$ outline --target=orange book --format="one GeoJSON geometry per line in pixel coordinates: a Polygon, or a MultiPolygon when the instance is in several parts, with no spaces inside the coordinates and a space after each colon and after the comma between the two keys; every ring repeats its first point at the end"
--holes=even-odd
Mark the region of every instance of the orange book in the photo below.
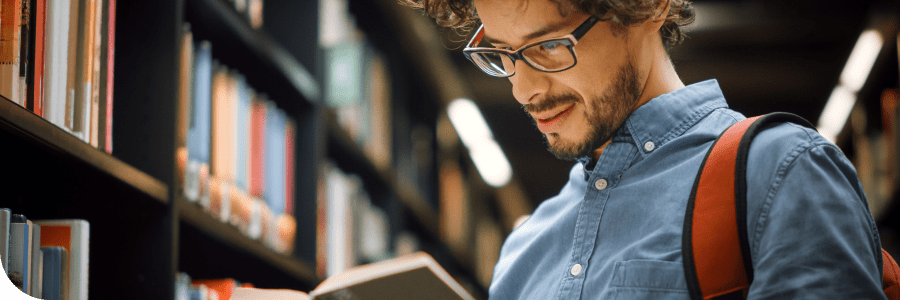
{"type": "Polygon", "coordinates": [[[212,117],[212,139],[211,148],[212,174],[233,184],[235,177],[235,164],[234,160],[235,154],[235,124],[234,120],[236,99],[233,87],[233,79],[228,72],[227,68],[221,67],[213,74],[212,117]]]}
{"type": "Polygon", "coordinates": [[[255,197],[262,197],[264,184],[263,180],[264,168],[264,161],[263,159],[265,151],[265,135],[267,107],[265,99],[261,96],[255,96],[252,105],[251,120],[250,171],[249,194],[255,197]]]}
{"type": "Polygon", "coordinates": [[[0,9],[0,43],[0,95],[9,99],[24,107],[24,103],[19,100],[19,89],[18,85],[19,81],[20,46],[22,11],[22,0],[2,0],[2,9],[0,9]]]}
{"type": "Polygon", "coordinates": [[[206,286],[208,289],[216,291],[218,293],[219,299],[230,299],[235,289],[239,286],[238,282],[233,279],[208,279],[206,280],[193,280],[191,284],[199,285],[201,284],[206,286]]]}

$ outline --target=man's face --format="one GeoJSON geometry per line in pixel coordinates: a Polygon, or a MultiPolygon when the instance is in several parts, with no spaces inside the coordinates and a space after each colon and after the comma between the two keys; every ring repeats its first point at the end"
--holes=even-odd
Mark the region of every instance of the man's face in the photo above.
{"type": "MultiPolygon", "coordinates": [[[[539,130],[543,133],[550,152],[561,159],[573,160],[592,153],[609,140],[614,132],[636,106],[645,77],[632,58],[636,47],[629,47],[627,34],[615,36],[609,22],[599,22],[580,39],[575,47],[578,63],[571,69],[555,73],[549,73],[536,70],[521,61],[516,62],[515,75],[509,77],[513,87],[513,95],[533,119],[539,130]]],[[[516,49],[528,43],[567,35],[589,17],[573,8],[568,10],[549,0],[476,0],[475,5],[485,30],[485,39],[495,46],[516,49]]]]}

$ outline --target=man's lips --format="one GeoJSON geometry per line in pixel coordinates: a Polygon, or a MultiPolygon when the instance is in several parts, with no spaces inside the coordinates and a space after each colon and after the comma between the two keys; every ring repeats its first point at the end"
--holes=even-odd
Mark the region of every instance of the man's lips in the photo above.
{"type": "Polygon", "coordinates": [[[532,115],[536,122],[538,128],[541,132],[546,134],[549,133],[556,132],[563,122],[571,113],[575,105],[572,104],[565,108],[561,111],[555,111],[551,112],[532,115]]]}

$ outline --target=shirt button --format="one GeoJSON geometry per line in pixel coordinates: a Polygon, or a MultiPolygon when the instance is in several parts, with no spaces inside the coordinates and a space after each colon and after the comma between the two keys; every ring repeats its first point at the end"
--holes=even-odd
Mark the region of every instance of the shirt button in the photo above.
{"type": "Polygon", "coordinates": [[[607,186],[608,184],[606,180],[604,179],[600,179],[595,182],[595,188],[599,190],[604,190],[607,186]]]}
{"type": "Polygon", "coordinates": [[[570,273],[574,276],[579,276],[582,271],[582,267],[580,264],[576,264],[571,268],[570,273]]]}
{"type": "Polygon", "coordinates": [[[654,150],[655,148],[655,144],[652,142],[649,141],[644,144],[644,149],[648,152],[650,152],[654,150]]]}

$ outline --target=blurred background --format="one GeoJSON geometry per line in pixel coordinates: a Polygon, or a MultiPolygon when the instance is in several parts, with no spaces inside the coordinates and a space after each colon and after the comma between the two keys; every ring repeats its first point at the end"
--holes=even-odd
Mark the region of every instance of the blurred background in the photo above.
{"type": "MultiPolygon", "coordinates": [[[[84,115],[82,124],[69,120],[75,107],[47,96],[43,117],[33,86],[23,89],[26,100],[0,101],[0,156],[13,157],[1,169],[15,177],[0,187],[9,193],[1,206],[32,219],[85,219],[91,223],[90,294],[94,299],[121,298],[171,299],[173,288],[188,288],[192,282],[234,286],[238,283],[310,291],[324,279],[352,267],[419,251],[428,252],[475,297],[484,300],[503,241],[510,232],[545,200],[559,193],[574,162],[559,161],[547,151],[540,133],[512,96],[509,80],[485,75],[460,53],[470,33],[440,27],[422,13],[391,0],[187,0],[147,1],[71,0],[111,6],[92,12],[113,17],[95,23],[95,34],[114,32],[97,42],[109,52],[78,51],[76,55],[110,58],[99,63],[113,73],[97,73],[110,84],[102,86],[100,115],[84,115]],[[92,139],[91,120],[107,130],[92,139]]],[[[837,144],[856,167],[886,250],[900,255],[898,111],[900,72],[898,31],[900,4],[897,0],[862,1],[694,0],[696,19],[686,30],[688,38],[669,53],[684,84],[717,79],[731,108],[747,116],[783,111],[797,114],[816,124],[820,133],[837,144]]],[[[69,47],[91,45],[72,37],[56,41],[69,47]]],[[[74,8],[74,26],[87,20],[74,8]]],[[[2,0],[6,3],[46,3],[39,0],[2,0]]]]}

